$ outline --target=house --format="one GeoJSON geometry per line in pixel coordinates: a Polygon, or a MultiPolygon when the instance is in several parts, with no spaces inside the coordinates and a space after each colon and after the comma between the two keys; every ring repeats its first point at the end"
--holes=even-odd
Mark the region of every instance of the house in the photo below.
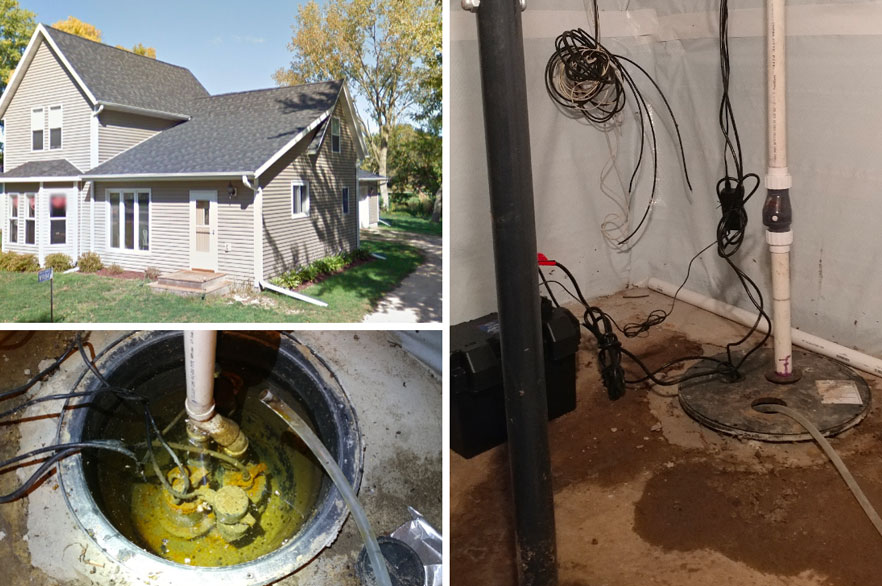
{"type": "Polygon", "coordinates": [[[379,220],[379,184],[389,181],[387,177],[369,172],[363,169],[357,169],[358,194],[360,227],[363,228],[373,228],[377,227],[379,220]]]}
{"type": "Polygon", "coordinates": [[[351,98],[344,82],[335,81],[211,96],[189,70],[39,25],[0,100],[0,113],[5,129],[5,171],[2,175],[2,250],[36,254],[41,264],[49,253],[62,252],[74,259],[88,250],[99,254],[105,264],[115,263],[132,271],[153,267],[162,272],[190,269],[221,272],[236,280],[256,283],[321,257],[355,248],[359,245],[358,164],[365,152],[351,98]]]}

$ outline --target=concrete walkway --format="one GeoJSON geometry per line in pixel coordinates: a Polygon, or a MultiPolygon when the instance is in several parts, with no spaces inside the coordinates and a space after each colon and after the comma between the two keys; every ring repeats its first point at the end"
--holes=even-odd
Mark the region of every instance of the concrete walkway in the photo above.
{"type": "Polygon", "coordinates": [[[363,323],[440,323],[442,319],[442,237],[410,233],[398,233],[383,231],[370,231],[370,238],[405,243],[421,249],[426,257],[424,263],[405,279],[380,302],[375,312],[367,315],[363,323]]]}

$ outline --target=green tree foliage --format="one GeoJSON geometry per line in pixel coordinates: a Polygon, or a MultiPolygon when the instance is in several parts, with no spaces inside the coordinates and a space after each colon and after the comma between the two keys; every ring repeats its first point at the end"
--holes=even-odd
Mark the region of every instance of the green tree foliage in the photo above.
{"type": "MultiPolygon", "coordinates": [[[[288,46],[293,55],[289,68],[277,70],[273,77],[279,85],[343,78],[354,85],[354,91],[368,102],[368,115],[378,128],[376,139],[369,141],[371,152],[380,174],[386,175],[390,138],[394,128],[408,115],[416,114],[425,99],[424,84],[435,75],[440,81],[441,7],[439,0],[340,0],[321,7],[315,0],[311,0],[299,8],[295,23],[292,27],[294,34],[288,46]]],[[[384,184],[380,187],[384,206],[388,208],[388,187],[384,184]]]]}
{"type": "Polygon", "coordinates": [[[0,94],[4,91],[9,80],[23,53],[36,26],[34,13],[28,10],[20,8],[17,0],[0,0],[0,94]]]}
{"type": "MultiPolygon", "coordinates": [[[[28,10],[20,8],[18,0],[0,0],[0,95],[4,92],[9,81],[24,52],[36,26],[35,14],[28,10]]],[[[0,169],[3,169],[3,153],[0,149],[0,169]]]]}
{"type": "Polygon", "coordinates": [[[397,192],[409,192],[424,196],[431,196],[441,187],[442,138],[429,131],[417,128],[407,124],[401,124],[394,129],[389,151],[389,168],[390,186],[397,192]]]}
{"type": "Polygon", "coordinates": [[[75,35],[97,42],[102,42],[102,33],[98,28],[88,23],[86,23],[70,15],[66,20],[59,21],[51,25],[53,28],[75,35]]]}

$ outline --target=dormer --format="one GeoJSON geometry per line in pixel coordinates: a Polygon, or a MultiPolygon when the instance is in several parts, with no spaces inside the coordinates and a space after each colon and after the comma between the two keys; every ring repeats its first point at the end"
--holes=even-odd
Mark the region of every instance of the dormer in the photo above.
{"type": "Polygon", "coordinates": [[[40,24],[36,29],[0,101],[0,116],[4,121],[6,140],[4,154],[6,172],[33,161],[66,160],[78,169],[87,170],[163,130],[189,119],[192,100],[210,95],[187,69],[89,40],[40,24]]]}

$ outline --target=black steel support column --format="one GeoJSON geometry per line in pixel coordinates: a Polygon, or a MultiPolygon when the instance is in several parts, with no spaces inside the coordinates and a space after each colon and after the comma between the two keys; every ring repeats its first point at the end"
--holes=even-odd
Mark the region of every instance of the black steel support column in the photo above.
{"type": "Polygon", "coordinates": [[[557,572],[554,509],[547,435],[547,410],[537,275],[537,254],[521,13],[519,0],[480,0],[477,17],[495,263],[511,476],[514,493],[519,585],[524,586],[557,586],[557,572]]]}

